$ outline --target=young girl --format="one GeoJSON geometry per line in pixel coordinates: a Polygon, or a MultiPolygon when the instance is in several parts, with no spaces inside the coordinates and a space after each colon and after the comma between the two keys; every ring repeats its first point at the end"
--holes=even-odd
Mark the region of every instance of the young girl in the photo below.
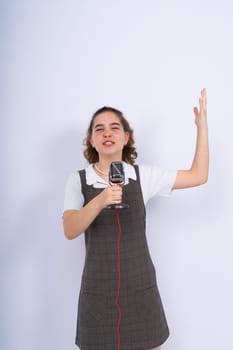
{"type": "Polygon", "coordinates": [[[133,165],[137,155],[134,145],[133,132],[127,121],[119,110],[109,107],[103,107],[94,114],[87,130],[85,156],[90,164],[86,169],[75,172],[68,179],[66,188],[63,221],[65,234],[68,239],[73,239],[85,232],[86,255],[79,297],[76,344],[83,350],[160,350],[162,345],[169,336],[169,332],[156,281],[156,272],[150,256],[145,233],[145,205],[149,199],[156,195],[166,195],[174,189],[180,189],[204,184],[208,178],[208,136],[206,104],[206,92],[203,88],[199,101],[199,108],[194,107],[195,120],[197,128],[197,140],[194,158],[191,168],[187,170],[172,171],[153,166],[133,165]],[[116,185],[109,185],[109,169],[111,162],[122,161],[125,175],[125,181],[124,186],[116,185]],[[129,204],[127,209],[107,209],[107,205],[118,204],[122,202],[129,204]]]}

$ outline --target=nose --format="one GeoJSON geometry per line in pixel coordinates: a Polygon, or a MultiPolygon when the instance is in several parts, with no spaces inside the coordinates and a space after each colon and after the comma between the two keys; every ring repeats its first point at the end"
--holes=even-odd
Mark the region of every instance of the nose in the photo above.
{"type": "Polygon", "coordinates": [[[109,129],[105,129],[104,133],[104,137],[111,137],[111,130],[109,129]]]}

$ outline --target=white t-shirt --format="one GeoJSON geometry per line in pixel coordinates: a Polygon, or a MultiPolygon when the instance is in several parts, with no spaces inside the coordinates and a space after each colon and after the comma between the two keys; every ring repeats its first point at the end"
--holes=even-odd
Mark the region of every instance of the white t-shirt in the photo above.
{"type": "MultiPolygon", "coordinates": [[[[177,175],[177,170],[165,169],[157,166],[145,165],[139,165],[140,180],[144,202],[145,204],[153,197],[157,195],[160,196],[169,196],[170,194],[177,175]]],[[[68,178],[66,185],[63,211],[67,210],[72,209],[78,210],[82,208],[84,203],[84,198],[82,193],[80,177],[78,171],[74,171],[68,178]]],[[[88,185],[92,185],[96,188],[104,188],[109,185],[109,184],[96,174],[98,173],[94,171],[92,163],[85,169],[86,173],[86,181],[88,185]]],[[[129,178],[135,180],[136,180],[136,174],[135,170],[133,166],[127,163],[123,162],[124,167],[125,179],[125,185],[129,183],[129,178]]]]}

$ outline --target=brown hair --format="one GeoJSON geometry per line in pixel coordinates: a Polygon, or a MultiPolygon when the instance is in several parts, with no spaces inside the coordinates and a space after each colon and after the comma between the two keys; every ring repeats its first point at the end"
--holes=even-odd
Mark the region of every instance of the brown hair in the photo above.
{"type": "Polygon", "coordinates": [[[128,122],[123,115],[123,113],[115,108],[104,106],[96,111],[93,115],[88,128],[87,130],[86,137],[83,142],[86,147],[84,151],[84,156],[87,160],[90,163],[94,163],[98,161],[99,157],[98,153],[95,148],[93,148],[90,142],[90,139],[92,132],[94,120],[96,116],[104,112],[112,112],[116,114],[123,127],[124,131],[129,133],[129,139],[127,145],[124,146],[122,154],[122,160],[126,162],[127,163],[132,164],[134,163],[137,156],[136,148],[133,146],[135,141],[134,142],[133,130],[130,126],[128,122]]]}

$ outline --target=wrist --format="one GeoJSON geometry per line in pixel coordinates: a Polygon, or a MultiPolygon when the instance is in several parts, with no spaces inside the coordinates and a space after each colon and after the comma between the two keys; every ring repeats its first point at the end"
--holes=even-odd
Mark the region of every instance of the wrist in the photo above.
{"type": "Polygon", "coordinates": [[[93,201],[97,211],[99,212],[106,206],[103,200],[102,196],[102,192],[99,194],[94,198],[93,197],[93,201]]]}
{"type": "Polygon", "coordinates": [[[205,132],[208,131],[208,126],[207,122],[204,122],[200,123],[196,123],[197,128],[198,132],[203,132],[201,131],[205,132]]]}

